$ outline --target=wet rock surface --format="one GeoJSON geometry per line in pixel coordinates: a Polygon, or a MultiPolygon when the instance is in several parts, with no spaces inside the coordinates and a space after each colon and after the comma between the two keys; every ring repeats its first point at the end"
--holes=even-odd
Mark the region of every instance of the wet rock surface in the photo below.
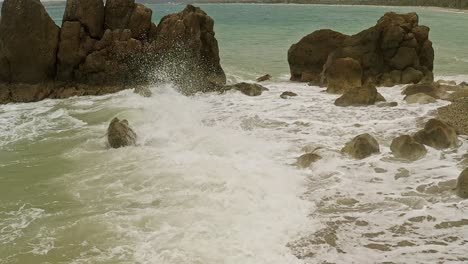
{"type": "Polygon", "coordinates": [[[237,84],[225,86],[224,89],[225,91],[230,90],[236,90],[248,96],[257,96],[261,95],[264,91],[268,91],[269,89],[261,85],[253,83],[248,83],[242,82],[237,84]]]}
{"type": "Polygon", "coordinates": [[[427,150],[424,145],[417,142],[409,135],[403,135],[393,139],[390,148],[395,157],[412,161],[417,160],[425,156],[427,152],[427,150]]]}
{"type": "Polygon", "coordinates": [[[414,139],[418,142],[425,145],[438,149],[443,149],[456,147],[458,144],[458,138],[455,129],[449,125],[439,120],[435,119],[431,119],[426,123],[425,127],[414,135],[414,139]]]}
{"type": "Polygon", "coordinates": [[[363,159],[372,155],[380,152],[379,144],[376,139],[369,134],[365,133],[367,134],[362,134],[353,138],[350,142],[346,143],[344,147],[341,151],[347,154],[356,159],[363,159]]]}
{"type": "Polygon", "coordinates": [[[135,132],[130,128],[127,120],[119,120],[118,118],[114,118],[109,125],[107,133],[108,142],[111,148],[119,148],[129,146],[136,145],[136,140],[137,136],[135,132]]]}

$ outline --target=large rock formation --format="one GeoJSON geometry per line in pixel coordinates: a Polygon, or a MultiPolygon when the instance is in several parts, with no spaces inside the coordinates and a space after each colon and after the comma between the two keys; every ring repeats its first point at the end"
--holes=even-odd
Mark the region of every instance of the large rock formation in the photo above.
{"type": "MultiPolygon", "coordinates": [[[[375,79],[378,84],[392,85],[407,82],[417,83],[425,76],[432,76],[434,53],[432,43],[429,39],[429,28],[418,24],[419,19],[416,13],[398,14],[392,12],[386,14],[378,21],[376,25],[353,36],[349,36],[330,30],[318,30],[305,37],[291,47],[288,52],[288,58],[291,74],[291,80],[295,81],[310,82],[315,85],[329,85],[333,86],[332,90],[337,90],[335,86],[335,75],[337,64],[341,64],[340,60],[344,58],[351,58],[358,62],[362,70],[361,80],[363,84],[369,77],[375,79]]],[[[354,66],[344,73],[354,75],[358,73],[359,66],[354,66]]],[[[342,84],[346,87],[346,82],[342,84]]],[[[353,76],[352,80],[357,79],[353,76]]]]}
{"type": "Polygon", "coordinates": [[[2,8],[0,26],[0,81],[8,83],[37,83],[46,82],[54,79],[56,68],[56,57],[59,35],[59,28],[50,17],[39,0],[4,0],[2,8]]]}
{"type": "Polygon", "coordinates": [[[170,81],[176,83],[183,93],[191,94],[196,92],[221,91],[227,79],[220,65],[218,46],[213,29],[213,19],[200,9],[189,5],[182,12],[164,17],[158,27],[151,22],[152,10],[131,0],[107,0],[105,6],[103,0],[67,0],[61,29],[54,23],[38,0],[6,0],[3,5],[0,26],[0,102],[35,101],[45,98],[61,98],[77,95],[98,95],[159,81],[170,81]],[[25,96],[24,91],[32,91],[25,84],[33,84],[35,95],[25,96]]]}

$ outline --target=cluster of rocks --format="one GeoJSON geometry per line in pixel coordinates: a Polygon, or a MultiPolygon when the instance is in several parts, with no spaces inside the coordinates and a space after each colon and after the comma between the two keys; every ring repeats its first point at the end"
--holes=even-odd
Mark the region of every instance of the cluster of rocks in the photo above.
{"type": "Polygon", "coordinates": [[[214,20],[199,8],[189,5],[179,13],[168,15],[161,19],[159,26],[152,23],[152,10],[132,0],[107,0],[105,4],[102,0],[67,0],[62,26],[58,27],[50,17],[39,0],[5,0],[2,7],[0,26],[0,103],[37,101],[46,98],[61,98],[76,95],[94,95],[118,91],[132,85],[143,85],[160,80],[168,80],[177,83],[182,91],[188,94],[201,91],[220,91],[225,84],[226,78],[220,63],[218,46],[213,29],[214,20]]]}
{"type": "Polygon", "coordinates": [[[288,61],[290,66],[291,80],[305,82],[309,82],[313,85],[326,86],[328,92],[341,93],[348,89],[360,87],[369,79],[375,80],[376,85],[392,86],[397,84],[433,81],[433,71],[434,51],[429,36],[429,27],[419,25],[419,19],[416,13],[398,14],[391,12],[380,18],[376,25],[355,35],[350,36],[326,29],[316,31],[306,36],[297,43],[291,46],[288,52],[288,61]]]}

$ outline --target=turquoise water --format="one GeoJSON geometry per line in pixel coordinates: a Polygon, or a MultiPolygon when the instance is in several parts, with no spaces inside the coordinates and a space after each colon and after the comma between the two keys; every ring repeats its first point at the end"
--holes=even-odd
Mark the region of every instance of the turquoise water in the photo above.
{"type": "MultiPolygon", "coordinates": [[[[247,97],[239,93],[207,94],[185,98],[170,84],[151,87],[154,97],[143,98],[128,90],[100,97],[84,97],[42,101],[37,103],[0,105],[0,264],[72,263],[227,264],[379,263],[384,261],[398,263],[466,263],[467,230],[464,225],[438,229],[435,225],[466,220],[467,203],[451,193],[454,179],[466,164],[467,138],[462,136],[460,148],[443,152],[431,149],[423,160],[412,163],[396,162],[389,153],[390,140],[399,135],[415,132],[437,107],[448,103],[440,100],[431,105],[409,105],[404,102],[399,87],[379,90],[387,100],[398,102],[398,108],[365,107],[339,108],[332,105],[337,96],[321,92],[318,88],[288,81],[287,51],[290,45],[315,29],[330,28],[351,34],[373,25],[382,14],[391,10],[401,12],[418,11],[422,23],[431,27],[431,38],[436,49],[436,74],[468,82],[467,14],[413,8],[289,5],[208,4],[200,6],[214,18],[223,66],[231,81],[250,80],[264,73],[273,74],[274,80],[264,84],[271,90],[258,97],[247,97]],[[105,136],[108,123],[114,117],[127,118],[138,135],[138,146],[121,149],[108,149],[105,136]],[[360,133],[372,133],[381,145],[381,153],[360,162],[338,154],[344,143],[360,133]],[[300,170],[291,166],[297,157],[317,147],[323,158],[309,169],[300,170]],[[279,99],[279,94],[286,90],[297,92],[299,97],[288,100],[279,99]],[[387,250],[371,249],[370,244],[387,250]]],[[[165,14],[183,10],[183,5],[151,5],[156,22],[165,14]]],[[[53,18],[60,24],[64,6],[47,6],[53,18]]]]}

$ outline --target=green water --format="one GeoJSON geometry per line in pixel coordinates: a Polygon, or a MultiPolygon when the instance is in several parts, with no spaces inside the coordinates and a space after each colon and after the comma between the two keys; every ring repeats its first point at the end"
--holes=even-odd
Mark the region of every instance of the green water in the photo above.
{"type": "MultiPolygon", "coordinates": [[[[294,180],[300,173],[284,167],[285,157],[298,156],[297,150],[315,138],[313,121],[322,118],[317,128],[329,120],[308,111],[311,97],[320,97],[324,107],[330,107],[331,99],[298,84],[279,82],[288,78],[287,51],[291,44],[315,30],[329,28],[351,35],[371,26],[387,11],[418,12],[421,24],[430,26],[436,54],[435,70],[437,75],[448,76],[468,75],[468,14],[436,11],[418,8],[291,5],[205,4],[201,6],[214,20],[223,68],[232,80],[251,79],[267,72],[276,77],[271,89],[277,93],[286,87],[311,94],[289,109],[273,95],[264,97],[262,103],[243,97],[214,97],[187,98],[157,89],[155,98],[143,99],[128,92],[96,98],[73,98],[65,100],[48,100],[38,103],[0,106],[0,264],[72,263],[296,263],[284,248],[296,226],[301,224],[301,201],[295,200],[303,193],[295,189],[294,180]],[[129,118],[140,136],[141,147],[121,150],[107,150],[103,136],[109,120],[115,116],[129,118]]],[[[395,120],[406,115],[416,118],[433,109],[402,107],[398,112],[382,111],[382,119],[395,120]]],[[[164,15],[182,10],[184,5],[150,5],[155,23],[164,15]]],[[[61,24],[64,7],[55,5],[47,8],[57,24],[61,24]]],[[[332,136],[334,148],[339,148],[343,134],[335,129],[321,133],[332,136]]],[[[455,163],[450,160],[441,162],[444,175],[455,174],[455,163]]],[[[447,215],[448,221],[459,216],[444,204],[436,208],[447,215]]],[[[327,112],[337,123],[332,126],[348,123],[347,119],[334,116],[335,108],[327,112]]],[[[368,111],[348,109],[349,119],[365,115],[368,111]]],[[[398,90],[385,95],[396,101],[401,99],[398,90]]],[[[412,119],[395,125],[399,127],[414,127],[412,119]]],[[[394,128],[383,123],[382,138],[388,139],[386,132],[394,128]]],[[[356,127],[346,127],[354,134],[356,127]]],[[[434,152],[430,158],[440,156],[434,152]]]]}

